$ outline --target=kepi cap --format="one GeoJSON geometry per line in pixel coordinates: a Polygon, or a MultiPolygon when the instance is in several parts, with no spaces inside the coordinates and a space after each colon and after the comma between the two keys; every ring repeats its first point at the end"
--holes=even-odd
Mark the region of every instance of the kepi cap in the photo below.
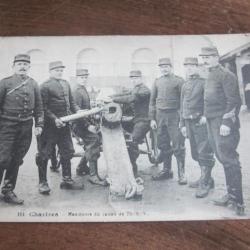
{"type": "Polygon", "coordinates": [[[171,67],[172,64],[170,58],[160,58],[159,61],[158,66],[165,65],[170,65],[171,67]]]}
{"type": "Polygon", "coordinates": [[[89,75],[88,69],[77,69],[76,72],[76,76],[82,76],[89,75]]]}
{"type": "Polygon", "coordinates": [[[63,61],[53,61],[55,62],[50,62],[49,65],[49,70],[52,70],[58,68],[65,68],[65,67],[62,62],[63,61]]]}
{"type": "Polygon", "coordinates": [[[130,77],[141,77],[142,75],[141,71],[139,70],[133,70],[131,71],[130,72],[129,78],[130,77]]]}
{"type": "Polygon", "coordinates": [[[201,49],[201,53],[200,56],[206,56],[219,55],[218,51],[216,47],[212,47],[213,46],[209,47],[204,47],[201,49]]]}
{"type": "Polygon", "coordinates": [[[195,57],[188,57],[184,59],[184,65],[198,65],[198,59],[195,57]]]}
{"type": "Polygon", "coordinates": [[[15,56],[14,59],[14,63],[20,61],[22,61],[30,63],[30,56],[27,54],[19,54],[15,56]]]}

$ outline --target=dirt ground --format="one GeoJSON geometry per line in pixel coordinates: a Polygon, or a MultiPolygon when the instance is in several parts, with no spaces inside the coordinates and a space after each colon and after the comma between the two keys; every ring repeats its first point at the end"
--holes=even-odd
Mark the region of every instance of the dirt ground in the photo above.
{"type": "MultiPolygon", "coordinates": [[[[234,215],[234,211],[227,208],[221,208],[213,205],[212,199],[225,193],[225,181],[223,169],[221,165],[217,162],[213,172],[213,176],[215,180],[215,189],[211,191],[208,197],[203,199],[197,199],[194,194],[195,190],[188,187],[178,185],[177,180],[177,169],[175,160],[173,161],[174,179],[156,182],[151,180],[151,175],[159,170],[152,165],[144,154],[138,160],[139,172],[144,181],[144,186],[143,199],[140,201],[126,201],[122,200],[110,202],[109,197],[109,189],[93,185],[88,182],[86,177],[75,177],[75,169],[80,158],[74,158],[72,161],[72,170],[73,176],[78,181],[84,183],[85,187],[84,191],[78,191],[60,190],[61,173],[53,173],[48,168],[48,181],[52,190],[50,195],[46,196],[39,194],[38,189],[38,171],[35,163],[36,145],[35,139],[33,139],[32,145],[19,172],[17,184],[15,191],[19,197],[25,200],[24,206],[17,206],[7,204],[0,200],[0,207],[1,215],[0,220],[9,221],[73,221],[138,220],[142,219],[149,220],[191,220],[208,219],[239,218],[234,215]]],[[[250,170],[249,166],[250,154],[249,150],[250,142],[250,113],[245,112],[241,114],[241,141],[238,149],[242,165],[243,181],[243,187],[246,209],[246,218],[250,218],[250,170]]],[[[190,156],[189,142],[186,141],[187,152],[186,165],[186,174],[189,181],[197,179],[200,173],[197,163],[192,160],[190,156]]],[[[105,175],[105,163],[103,155],[99,162],[100,174],[105,175]]],[[[79,151],[79,145],[75,149],[79,151]]]]}

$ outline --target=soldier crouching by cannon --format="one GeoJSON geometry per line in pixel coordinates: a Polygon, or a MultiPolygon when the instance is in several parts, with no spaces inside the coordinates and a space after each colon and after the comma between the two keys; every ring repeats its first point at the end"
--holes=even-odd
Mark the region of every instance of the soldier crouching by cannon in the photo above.
{"type": "MultiPolygon", "coordinates": [[[[92,120],[88,117],[79,119],[73,122],[73,131],[77,137],[82,139],[85,151],[84,150],[84,155],[81,159],[80,163],[78,165],[76,170],[78,175],[82,175],[85,173],[89,173],[90,177],[88,179],[90,183],[103,186],[106,186],[107,184],[106,180],[101,180],[98,175],[97,166],[97,162],[100,155],[100,150],[101,140],[95,125],[90,121],[92,120]],[[87,163],[90,165],[88,169],[87,163]]],[[[89,72],[85,69],[77,69],[76,74],[77,86],[73,92],[76,104],[81,110],[90,110],[90,98],[86,88],[89,72]]]]}
{"type": "Polygon", "coordinates": [[[138,167],[136,161],[139,156],[139,149],[138,145],[142,143],[146,135],[150,128],[150,121],[148,117],[149,106],[150,96],[150,91],[148,87],[142,82],[142,75],[140,70],[130,71],[130,78],[132,83],[134,87],[133,87],[132,91],[124,94],[116,95],[111,96],[113,102],[123,104],[133,104],[134,112],[134,116],[132,122],[132,127],[125,123],[123,124],[123,128],[132,134],[132,141],[129,145],[128,149],[130,158],[132,164],[135,177],[139,176],[138,175],[138,167]]]}
{"type": "Polygon", "coordinates": [[[73,97],[69,83],[61,78],[65,67],[61,61],[56,61],[49,64],[50,79],[45,82],[41,85],[41,93],[43,102],[45,117],[45,121],[43,133],[37,138],[38,144],[38,153],[36,157],[36,162],[38,166],[39,174],[39,192],[42,194],[48,194],[50,191],[47,181],[47,164],[56,145],[58,147],[60,155],[60,160],[62,167],[62,175],[63,179],[60,185],[60,189],[75,189],[73,190],[83,189],[83,184],[79,184],[73,181],[71,177],[71,158],[73,157],[74,151],[70,127],[68,123],[64,123],[60,118],[62,116],[68,115],[72,113],[76,113],[79,109],[75,103],[73,97]]]}

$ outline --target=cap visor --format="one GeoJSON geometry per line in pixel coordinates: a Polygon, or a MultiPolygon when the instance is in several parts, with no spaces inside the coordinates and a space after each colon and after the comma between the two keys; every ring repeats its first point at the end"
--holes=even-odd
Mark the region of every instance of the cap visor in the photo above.
{"type": "Polygon", "coordinates": [[[52,70],[58,68],[65,68],[65,66],[56,66],[58,67],[53,67],[49,69],[52,70]]]}

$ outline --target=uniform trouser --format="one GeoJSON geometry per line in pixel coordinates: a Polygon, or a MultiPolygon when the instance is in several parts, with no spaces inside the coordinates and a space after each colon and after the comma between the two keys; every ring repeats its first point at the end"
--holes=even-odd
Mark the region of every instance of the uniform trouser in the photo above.
{"type": "Polygon", "coordinates": [[[5,119],[1,119],[0,122],[0,171],[1,183],[2,179],[4,170],[6,169],[5,179],[4,180],[4,184],[2,188],[2,193],[6,193],[6,192],[14,190],[16,183],[18,174],[19,166],[21,166],[23,162],[24,157],[29,150],[32,138],[32,132],[33,120],[31,119],[27,121],[18,122],[5,119]]]}
{"type": "Polygon", "coordinates": [[[55,146],[57,145],[60,155],[60,159],[62,166],[62,173],[63,177],[71,177],[71,163],[70,161],[74,153],[74,149],[72,140],[70,127],[68,124],[64,127],[60,128],[55,127],[55,125],[50,124],[46,124],[42,133],[37,142],[38,144],[38,153],[36,159],[37,164],[39,168],[46,172],[48,159],[51,159],[55,146]]]}
{"type": "Polygon", "coordinates": [[[147,133],[150,129],[150,122],[147,120],[142,120],[134,123],[128,123],[123,124],[123,128],[130,133],[131,133],[132,138],[132,142],[128,145],[128,151],[131,163],[134,164],[135,164],[137,159],[139,156],[139,144],[141,144],[147,133]]]}
{"type": "Polygon", "coordinates": [[[51,162],[51,166],[56,168],[57,166],[57,151],[55,146],[52,151],[50,160],[51,162]]]}
{"type": "MultiPolygon", "coordinates": [[[[85,152],[83,157],[85,158],[88,163],[89,161],[90,175],[92,176],[96,174],[97,174],[97,161],[100,156],[100,150],[101,140],[99,135],[97,134],[91,133],[88,129],[81,126],[81,124],[76,124],[73,129],[76,136],[80,137],[83,141],[84,147],[85,152]]],[[[86,160],[82,159],[81,158],[81,162],[83,162],[86,160]]]]}
{"type": "Polygon", "coordinates": [[[185,159],[185,139],[183,135],[181,134],[179,126],[179,112],[174,110],[169,111],[163,110],[157,110],[156,117],[158,130],[157,128],[157,139],[158,147],[161,151],[161,152],[164,156],[164,167],[169,166],[170,168],[171,164],[172,154],[174,154],[178,162],[184,163],[185,159]]]}
{"type": "Polygon", "coordinates": [[[214,154],[208,138],[207,128],[206,124],[199,124],[198,120],[197,119],[193,120],[187,119],[185,120],[185,124],[187,131],[187,135],[189,139],[190,143],[191,153],[193,160],[197,161],[198,162],[200,166],[213,167],[215,163],[214,154]]]}
{"type": "Polygon", "coordinates": [[[231,128],[231,133],[227,136],[220,136],[220,127],[222,123],[222,117],[217,117],[215,118],[207,119],[207,123],[208,135],[211,145],[216,155],[216,156],[223,166],[226,180],[227,190],[230,195],[234,198],[237,203],[243,204],[242,183],[242,178],[241,169],[238,152],[236,151],[239,143],[240,137],[239,128],[235,126],[235,127],[231,128]]]}

